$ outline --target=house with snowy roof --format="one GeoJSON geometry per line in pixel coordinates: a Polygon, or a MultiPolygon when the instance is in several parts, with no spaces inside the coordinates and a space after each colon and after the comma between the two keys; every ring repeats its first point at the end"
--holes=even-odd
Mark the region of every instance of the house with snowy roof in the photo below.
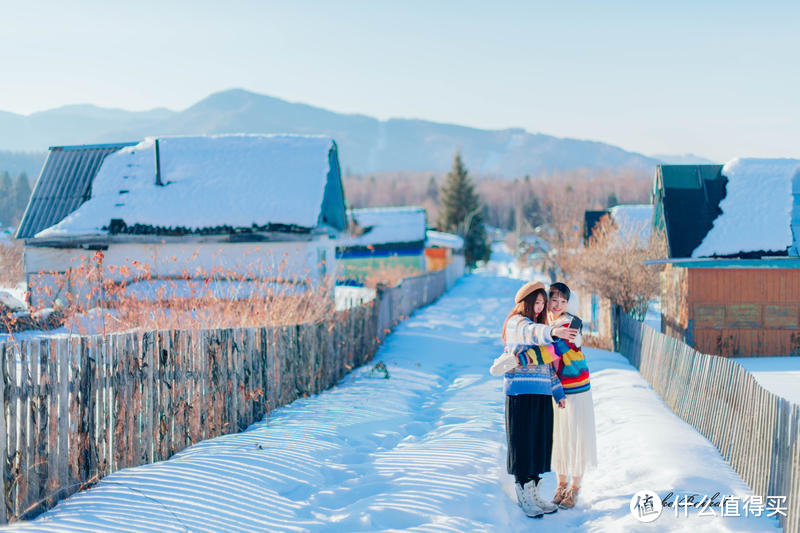
{"type": "MultiPolygon", "coordinates": [[[[651,234],[653,210],[653,204],[619,204],[603,210],[587,210],[584,215],[583,238],[584,245],[588,245],[599,223],[606,217],[610,218],[625,243],[633,243],[642,248],[648,247],[651,234]]],[[[589,290],[583,291],[579,290],[577,296],[577,311],[591,329],[597,331],[599,336],[605,338],[611,338],[613,325],[613,306],[609,300],[589,290]]]]}
{"type": "Polygon", "coordinates": [[[653,204],[619,204],[604,210],[585,210],[584,227],[584,243],[588,243],[592,236],[595,228],[605,216],[609,216],[625,240],[634,240],[639,246],[646,247],[650,239],[653,213],[653,204]]]}
{"type": "MultiPolygon", "coordinates": [[[[439,270],[447,268],[452,262],[464,262],[463,253],[464,241],[462,237],[454,234],[432,230],[426,230],[425,258],[426,270],[439,270]]],[[[463,263],[458,269],[463,273],[463,263]]]]}
{"type": "Polygon", "coordinates": [[[800,238],[800,159],[749,159],[739,158],[722,165],[662,165],[657,167],[653,187],[653,229],[664,231],[668,248],[668,259],[651,261],[667,264],[662,280],[662,331],[686,342],[702,352],[726,356],[800,355],[800,256],[798,242],[800,238]]]}
{"type": "MultiPolygon", "coordinates": [[[[135,143],[51,147],[16,235],[25,242],[24,264],[27,277],[64,273],[98,251],[103,252],[103,265],[122,267],[136,262],[149,265],[151,279],[169,279],[222,268],[258,277],[316,283],[335,270],[335,241],[348,225],[336,143],[330,137],[287,135],[222,135],[210,136],[151,138],[135,143]]],[[[49,302],[36,302],[37,294],[32,294],[32,305],[49,302]]],[[[108,270],[120,274],[121,268],[108,270]]]]}
{"type": "Polygon", "coordinates": [[[352,209],[347,212],[352,225],[350,234],[341,238],[337,245],[336,253],[340,276],[352,282],[362,283],[369,273],[381,268],[401,268],[420,272],[425,270],[426,212],[422,207],[403,206],[399,207],[380,207],[352,209]]]}

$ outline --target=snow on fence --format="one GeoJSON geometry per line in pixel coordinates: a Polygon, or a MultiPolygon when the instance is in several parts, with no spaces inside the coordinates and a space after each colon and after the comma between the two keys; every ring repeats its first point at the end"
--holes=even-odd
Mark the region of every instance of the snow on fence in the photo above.
{"type": "Polygon", "coordinates": [[[378,290],[375,301],[338,312],[331,322],[255,328],[135,332],[94,336],[33,339],[0,345],[4,386],[0,388],[0,403],[3,407],[0,428],[0,462],[4,508],[0,522],[33,517],[67,496],[120,469],[166,459],[193,443],[227,433],[241,431],[275,408],[332,386],[354,367],[369,361],[383,338],[399,320],[439,297],[449,286],[445,270],[405,279],[399,286],[378,290]]]}
{"type": "Polygon", "coordinates": [[[722,456],[765,503],[768,496],[786,496],[788,506],[787,517],[778,515],[781,525],[786,533],[800,533],[800,406],[769,392],[757,383],[754,377],[738,363],[728,358],[700,353],[677,339],[665,335],[621,312],[618,323],[617,350],[629,359],[673,411],[699,431],[715,445],[722,456]]]}

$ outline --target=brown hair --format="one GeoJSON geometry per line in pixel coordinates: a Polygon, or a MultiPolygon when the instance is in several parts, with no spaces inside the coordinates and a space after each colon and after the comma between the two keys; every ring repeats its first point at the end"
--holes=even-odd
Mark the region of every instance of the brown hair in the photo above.
{"type": "Polygon", "coordinates": [[[506,338],[506,327],[509,320],[515,315],[521,315],[537,323],[546,324],[548,295],[544,289],[537,289],[514,306],[504,322],[502,332],[502,339],[505,344],[506,338]],[[540,294],[544,300],[544,306],[541,312],[537,315],[534,310],[536,301],[540,294]]]}

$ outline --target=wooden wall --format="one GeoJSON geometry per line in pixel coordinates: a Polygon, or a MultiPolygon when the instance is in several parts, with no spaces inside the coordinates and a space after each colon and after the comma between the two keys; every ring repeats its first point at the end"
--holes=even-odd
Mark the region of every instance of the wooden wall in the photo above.
{"type": "Polygon", "coordinates": [[[686,302],[689,322],[686,340],[701,352],[729,356],[765,356],[800,355],[800,269],[780,268],[714,268],[690,268],[681,270],[687,271],[686,302]]]}
{"type": "Polygon", "coordinates": [[[675,267],[668,263],[662,273],[661,309],[662,315],[662,331],[669,336],[685,341],[689,325],[689,314],[687,301],[688,279],[687,268],[675,267]]]}

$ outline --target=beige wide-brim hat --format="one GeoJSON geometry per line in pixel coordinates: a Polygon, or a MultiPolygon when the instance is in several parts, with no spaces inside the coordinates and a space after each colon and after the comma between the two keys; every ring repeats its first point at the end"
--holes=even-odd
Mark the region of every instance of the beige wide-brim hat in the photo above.
{"type": "Polygon", "coordinates": [[[522,302],[524,299],[535,291],[539,289],[545,290],[544,285],[540,282],[535,282],[531,281],[523,285],[517,292],[515,296],[515,302],[518,303],[522,302]]]}

